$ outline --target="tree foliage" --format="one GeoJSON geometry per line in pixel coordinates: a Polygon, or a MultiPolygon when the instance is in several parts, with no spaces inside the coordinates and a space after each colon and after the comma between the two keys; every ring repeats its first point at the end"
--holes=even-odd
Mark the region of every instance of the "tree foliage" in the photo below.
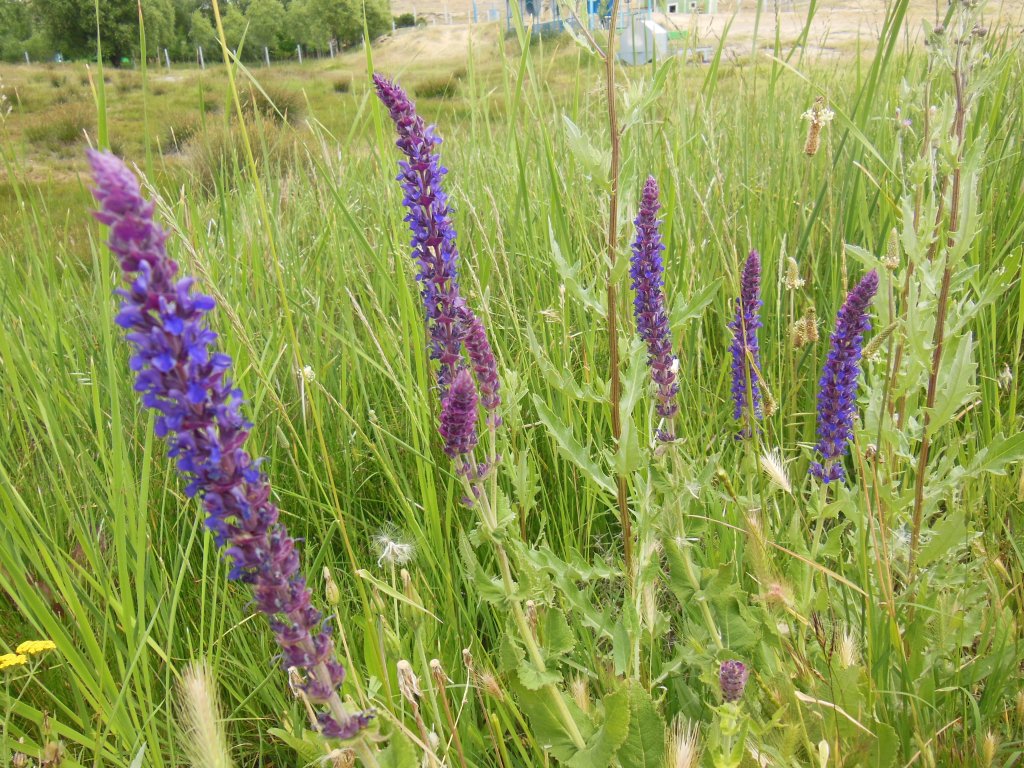
{"type": "MultiPolygon", "coordinates": [[[[60,52],[65,58],[92,58],[96,56],[98,28],[104,58],[113,63],[137,59],[142,49],[138,10],[141,4],[146,54],[149,58],[161,57],[165,47],[172,58],[192,60],[199,45],[210,51],[218,46],[210,0],[125,0],[100,0],[98,14],[96,0],[0,0],[0,59],[19,60],[27,49],[34,59],[49,58],[60,52]]],[[[297,43],[308,49],[326,51],[334,41],[344,47],[361,43],[365,26],[372,40],[391,29],[390,0],[219,0],[227,46],[236,51],[243,42],[242,58],[261,59],[265,46],[274,55],[291,56],[297,43]]]]}

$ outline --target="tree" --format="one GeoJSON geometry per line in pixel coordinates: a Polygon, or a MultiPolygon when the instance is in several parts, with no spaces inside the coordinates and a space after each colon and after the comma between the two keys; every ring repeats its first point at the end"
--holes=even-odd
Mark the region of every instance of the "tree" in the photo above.
{"type": "MultiPolygon", "coordinates": [[[[32,11],[40,27],[45,31],[56,47],[69,57],[87,57],[95,54],[97,22],[104,56],[115,65],[137,53],[139,46],[138,0],[104,0],[98,4],[93,0],[32,0],[32,11]]],[[[146,25],[147,47],[152,51],[171,42],[173,34],[173,7],[170,0],[140,0],[146,25]]]]}
{"type": "Polygon", "coordinates": [[[248,23],[248,31],[246,35],[246,47],[256,55],[261,54],[264,47],[275,49],[286,18],[285,9],[280,0],[251,0],[245,12],[245,17],[248,23]]]}
{"type": "Polygon", "coordinates": [[[217,40],[216,32],[211,21],[205,13],[197,9],[192,12],[189,18],[187,37],[192,46],[205,48],[209,57],[211,51],[216,48],[217,40]]]}
{"type": "MultiPolygon", "coordinates": [[[[246,20],[244,15],[236,5],[230,5],[222,14],[221,18],[225,39],[229,49],[236,51],[240,45],[246,32],[246,20]]],[[[245,46],[249,47],[248,39],[245,46]]]]}

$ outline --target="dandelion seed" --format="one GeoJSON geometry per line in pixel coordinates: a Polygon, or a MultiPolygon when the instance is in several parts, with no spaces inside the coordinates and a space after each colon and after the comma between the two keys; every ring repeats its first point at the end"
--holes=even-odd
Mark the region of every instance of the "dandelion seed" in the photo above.
{"type": "Polygon", "coordinates": [[[403,659],[398,661],[396,666],[397,676],[400,692],[405,699],[411,704],[416,704],[422,695],[418,679],[409,661],[403,659]]]}
{"type": "Polygon", "coordinates": [[[1005,363],[997,378],[997,383],[1000,390],[1007,392],[1010,390],[1013,380],[1013,375],[1008,363],[1005,363]]]}
{"type": "Polygon", "coordinates": [[[16,649],[14,653],[30,656],[56,649],[55,642],[48,640],[34,640],[22,642],[16,649]]]}
{"type": "Polygon", "coordinates": [[[374,537],[374,544],[378,553],[378,567],[399,568],[412,560],[415,554],[415,546],[411,543],[399,539],[394,532],[384,532],[374,537]]]}
{"type": "Polygon", "coordinates": [[[701,752],[699,736],[699,729],[697,723],[692,722],[682,715],[677,715],[673,721],[669,734],[668,754],[666,764],[668,768],[697,768],[701,752]]]}
{"type": "Polygon", "coordinates": [[[852,439],[863,335],[871,326],[868,316],[869,306],[878,288],[878,275],[872,269],[848,295],[837,316],[836,326],[831,338],[831,348],[819,383],[818,404],[818,439],[817,449],[820,459],[811,465],[810,473],[826,484],[846,477],[841,461],[848,451],[848,442],[852,439]]]}
{"type": "Polygon", "coordinates": [[[775,447],[760,456],[760,464],[762,469],[771,482],[782,491],[788,494],[792,494],[792,488],[788,473],[787,467],[780,448],[775,447]]]}

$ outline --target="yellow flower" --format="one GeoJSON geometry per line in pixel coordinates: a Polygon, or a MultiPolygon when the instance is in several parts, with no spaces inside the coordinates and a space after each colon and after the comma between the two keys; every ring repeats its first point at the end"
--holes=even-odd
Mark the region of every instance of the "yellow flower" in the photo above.
{"type": "Polygon", "coordinates": [[[0,655],[0,670],[23,665],[28,662],[28,657],[21,654],[8,654],[0,655]]]}
{"type": "Polygon", "coordinates": [[[29,656],[56,649],[55,643],[49,640],[33,640],[23,642],[16,648],[16,653],[29,656]]]}

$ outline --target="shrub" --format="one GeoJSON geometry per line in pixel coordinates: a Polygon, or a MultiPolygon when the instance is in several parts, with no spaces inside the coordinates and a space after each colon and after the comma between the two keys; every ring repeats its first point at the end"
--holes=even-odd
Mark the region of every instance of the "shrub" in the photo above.
{"type": "Polygon", "coordinates": [[[416,26],[417,22],[415,15],[412,13],[403,13],[394,17],[395,28],[407,28],[416,26]]]}
{"type": "Polygon", "coordinates": [[[279,123],[284,122],[293,123],[300,119],[304,111],[304,103],[300,93],[276,87],[263,85],[263,92],[253,87],[240,95],[242,110],[248,119],[265,118],[279,123]]]}
{"type": "Polygon", "coordinates": [[[344,94],[350,92],[352,84],[352,77],[348,74],[343,74],[334,80],[333,85],[333,90],[337,93],[344,94]]]}
{"type": "Polygon", "coordinates": [[[413,86],[413,90],[416,96],[420,98],[437,98],[441,99],[450,98],[456,95],[459,83],[458,75],[455,73],[438,76],[426,79],[413,86]]]}
{"type": "Polygon", "coordinates": [[[75,103],[53,108],[40,116],[39,120],[25,128],[25,136],[30,142],[52,150],[57,150],[83,140],[85,132],[91,130],[95,123],[95,116],[91,107],[83,103],[75,103]]]}

